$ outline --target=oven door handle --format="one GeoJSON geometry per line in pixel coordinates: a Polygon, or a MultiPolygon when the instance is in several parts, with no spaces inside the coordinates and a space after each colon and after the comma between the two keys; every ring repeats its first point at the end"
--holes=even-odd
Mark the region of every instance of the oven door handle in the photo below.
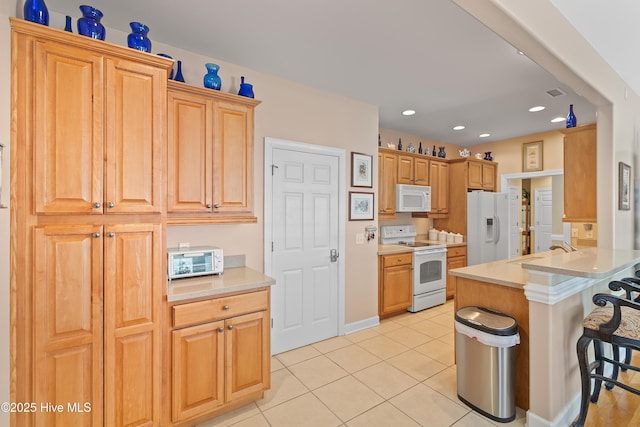
{"type": "Polygon", "coordinates": [[[432,254],[445,253],[447,252],[446,248],[441,248],[443,249],[435,249],[419,251],[414,251],[414,255],[418,256],[421,255],[427,255],[432,254]]]}

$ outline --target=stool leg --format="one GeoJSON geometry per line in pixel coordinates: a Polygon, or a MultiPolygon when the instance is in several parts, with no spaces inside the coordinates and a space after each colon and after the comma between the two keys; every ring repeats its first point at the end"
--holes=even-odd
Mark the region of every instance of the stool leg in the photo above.
{"type": "MultiPolygon", "coordinates": [[[[613,355],[613,360],[618,361],[620,360],[620,355],[619,346],[615,345],[612,345],[613,355]]],[[[613,379],[611,380],[617,380],[620,368],[618,364],[613,364],[613,369],[611,378],[613,379]]],[[[606,382],[605,386],[607,390],[611,390],[614,388],[615,384],[611,382],[606,382]]]]}
{"type": "MultiPolygon", "coordinates": [[[[625,350],[626,350],[625,362],[628,366],[630,364],[632,355],[632,351],[631,349],[627,347],[625,350]]],[[[623,367],[621,368],[622,372],[626,372],[627,370],[627,368],[623,367]]]]}
{"type": "Polygon", "coordinates": [[[578,417],[571,425],[571,427],[583,427],[586,419],[589,406],[589,399],[591,390],[590,375],[588,359],[588,347],[591,341],[591,338],[585,336],[581,336],[576,345],[577,355],[581,377],[581,396],[580,411],[578,417]]]}
{"type": "MultiPolygon", "coordinates": [[[[603,346],[602,341],[596,339],[592,342],[594,342],[594,349],[596,365],[595,373],[602,376],[604,372],[604,363],[602,359],[603,355],[603,346]]],[[[597,403],[602,383],[602,379],[595,379],[594,384],[594,388],[593,393],[591,397],[591,402],[597,403]]]]}

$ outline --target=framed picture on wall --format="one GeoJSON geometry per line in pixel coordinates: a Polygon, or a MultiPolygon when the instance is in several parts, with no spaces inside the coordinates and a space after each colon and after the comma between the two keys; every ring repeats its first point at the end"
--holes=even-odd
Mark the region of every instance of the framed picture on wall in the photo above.
{"type": "Polygon", "coordinates": [[[619,192],[618,199],[619,205],[618,210],[630,210],[631,204],[632,191],[631,187],[632,183],[631,178],[631,166],[626,164],[622,162],[619,162],[619,192]]]}
{"type": "Polygon", "coordinates": [[[350,208],[349,213],[349,221],[360,220],[374,220],[374,193],[356,192],[349,192],[349,204],[350,208]]]}
{"type": "Polygon", "coordinates": [[[533,141],[535,142],[523,143],[523,163],[522,168],[523,172],[528,172],[539,171],[543,170],[543,141],[533,141]]]}
{"type": "Polygon", "coordinates": [[[352,170],[351,177],[351,187],[365,187],[372,188],[372,156],[360,153],[352,152],[351,155],[351,166],[352,170]]]}

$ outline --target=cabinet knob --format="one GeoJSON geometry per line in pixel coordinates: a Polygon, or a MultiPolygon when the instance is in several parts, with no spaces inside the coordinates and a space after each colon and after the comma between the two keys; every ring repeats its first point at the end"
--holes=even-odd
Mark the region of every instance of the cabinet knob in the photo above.
{"type": "Polygon", "coordinates": [[[107,207],[109,208],[113,208],[115,205],[116,204],[112,202],[108,202],[107,207]]]}
{"type": "Polygon", "coordinates": [[[219,334],[220,333],[224,332],[224,328],[223,327],[219,327],[218,330],[219,334]]]}
{"type": "Polygon", "coordinates": [[[210,203],[209,203],[205,206],[208,208],[212,208],[212,204],[210,203]]]}
{"type": "Polygon", "coordinates": [[[93,232],[93,237],[95,238],[99,238],[101,234],[99,232],[95,232],[94,234],[93,232]]]}
{"type": "Polygon", "coordinates": [[[229,310],[230,308],[230,306],[228,305],[226,305],[224,306],[223,307],[224,310],[229,310]]]}
{"type": "Polygon", "coordinates": [[[215,204],[214,205],[214,206],[216,209],[220,207],[220,205],[221,204],[217,203],[215,204]]]}
{"type": "Polygon", "coordinates": [[[93,202],[93,207],[96,208],[96,209],[101,207],[101,203],[97,202],[95,202],[94,204],[93,202]]]}
{"type": "Polygon", "coordinates": [[[230,330],[234,329],[233,328],[233,325],[229,325],[228,328],[230,330]]]}
{"type": "Polygon", "coordinates": [[[109,237],[114,237],[115,235],[115,233],[113,232],[108,232],[107,235],[109,237]]]}

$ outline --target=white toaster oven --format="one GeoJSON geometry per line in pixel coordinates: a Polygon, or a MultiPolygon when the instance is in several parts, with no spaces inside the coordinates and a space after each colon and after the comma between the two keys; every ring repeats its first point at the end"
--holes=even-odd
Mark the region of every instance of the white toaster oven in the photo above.
{"type": "Polygon", "coordinates": [[[169,280],[181,278],[217,274],[222,274],[224,265],[223,258],[223,249],[212,246],[197,246],[199,247],[181,248],[167,248],[168,256],[167,263],[169,280]]]}

